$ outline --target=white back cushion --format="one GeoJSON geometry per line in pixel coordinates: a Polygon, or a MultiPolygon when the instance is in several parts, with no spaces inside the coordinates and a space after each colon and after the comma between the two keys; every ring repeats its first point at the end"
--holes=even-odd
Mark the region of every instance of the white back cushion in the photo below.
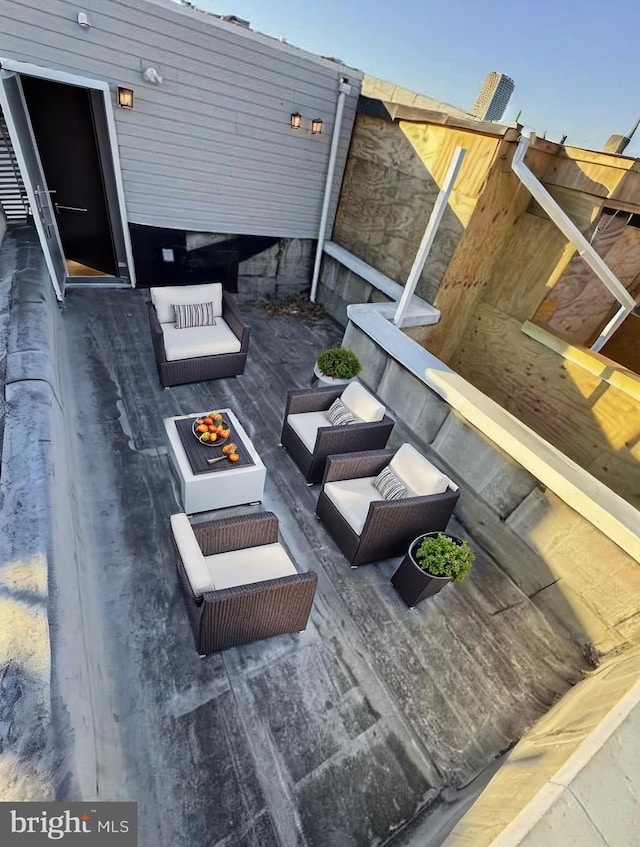
{"type": "Polygon", "coordinates": [[[170,521],[172,532],[193,592],[194,596],[199,597],[206,591],[214,590],[210,572],[186,514],[180,513],[171,516],[170,521]]]}
{"type": "Polygon", "coordinates": [[[212,301],[214,305],[214,317],[222,316],[222,283],[210,283],[205,284],[182,286],[172,286],[160,288],[150,288],[150,295],[160,323],[169,323],[175,320],[173,304],[182,305],[188,305],[212,301]]]}
{"type": "Polygon", "coordinates": [[[344,405],[355,415],[363,421],[368,422],[374,422],[381,421],[385,414],[385,407],[374,397],[358,382],[353,382],[348,384],[341,395],[341,399],[344,405]]]}
{"type": "Polygon", "coordinates": [[[388,465],[411,492],[419,496],[444,493],[450,485],[450,480],[409,444],[405,443],[398,450],[388,465]]]}

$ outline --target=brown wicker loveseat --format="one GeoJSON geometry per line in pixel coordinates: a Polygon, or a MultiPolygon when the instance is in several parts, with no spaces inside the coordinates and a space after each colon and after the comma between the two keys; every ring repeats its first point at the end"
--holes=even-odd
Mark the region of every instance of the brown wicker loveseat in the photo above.
{"type": "Polygon", "coordinates": [[[171,528],[177,555],[177,570],[197,652],[202,655],[282,634],[302,631],[306,628],[317,586],[317,575],[313,572],[297,573],[286,552],[279,543],[278,520],[273,513],[267,512],[226,518],[191,525],[185,514],[171,516],[171,528]]]}
{"type": "Polygon", "coordinates": [[[459,496],[458,487],[407,443],[396,450],[378,450],[330,456],[327,461],[316,511],[317,515],[353,567],[366,563],[403,555],[411,541],[424,532],[445,530],[459,496]],[[399,499],[385,499],[372,483],[386,466],[394,470],[408,488],[405,496],[399,499]],[[440,493],[423,493],[433,489],[440,493]]]}
{"type": "Polygon", "coordinates": [[[163,387],[206,380],[235,376],[243,374],[249,349],[250,329],[243,319],[236,303],[230,295],[223,292],[221,283],[207,283],[198,285],[150,288],[151,301],[148,305],[151,335],[160,381],[163,387]],[[214,304],[215,325],[208,326],[199,325],[177,330],[174,313],[174,305],[201,304],[208,301],[214,304]]]}

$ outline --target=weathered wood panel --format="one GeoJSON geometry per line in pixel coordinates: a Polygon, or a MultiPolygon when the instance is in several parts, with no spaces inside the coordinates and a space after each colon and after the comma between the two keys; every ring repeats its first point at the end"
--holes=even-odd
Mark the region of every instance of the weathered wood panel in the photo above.
{"type": "MultiPolygon", "coordinates": [[[[457,130],[447,127],[401,121],[400,126],[403,133],[438,186],[441,187],[457,146],[467,150],[456,180],[455,186],[460,195],[477,199],[481,192],[500,141],[499,137],[457,130]]],[[[454,202],[451,207],[457,211],[454,202]]],[[[468,217],[463,224],[468,225],[468,217]]]]}
{"type": "Polygon", "coordinates": [[[640,457],[637,444],[640,403],[629,395],[562,357],[522,333],[521,322],[488,303],[482,303],[475,311],[464,338],[451,364],[461,375],[569,456],[623,496],[640,505],[640,457]]]}
{"type": "MultiPolygon", "coordinates": [[[[537,311],[535,317],[538,322],[546,322],[549,327],[558,331],[575,343],[589,345],[598,334],[618,302],[592,270],[580,256],[575,255],[564,272],[537,311]]],[[[640,287],[640,229],[627,225],[628,216],[625,212],[614,216],[604,215],[592,242],[594,247],[621,282],[634,297],[638,295],[640,287]]]]}
{"type": "Polygon", "coordinates": [[[353,84],[352,94],[347,97],[333,192],[334,208],[347,153],[361,73],[304,52],[274,39],[220,21],[211,15],[174,4],[144,0],[108,0],[84,5],[93,27],[83,31],[76,22],[78,8],[68,0],[3,0],[0,10],[0,55],[131,87],[136,94],[133,112],[115,111],[128,215],[132,222],[192,230],[303,237],[316,237],[340,78],[345,74],[353,84]],[[141,71],[149,64],[157,68],[164,80],[160,87],[143,82],[141,71]],[[290,112],[300,111],[307,123],[299,133],[290,129],[290,112]],[[311,136],[307,122],[317,116],[325,122],[322,135],[311,136]],[[172,191],[156,192],[159,183],[172,191]]]}
{"type": "Polygon", "coordinates": [[[606,197],[614,193],[632,165],[633,160],[609,154],[601,154],[576,148],[563,148],[554,156],[549,158],[548,165],[543,178],[545,185],[562,187],[597,196],[606,197]]]}
{"type": "Polygon", "coordinates": [[[410,270],[434,204],[456,147],[460,146],[467,150],[444,216],[417,287],[417,293],[430,302],[434,301],[464,231],[472,219],[492,161],[501,142],[501,138],[432,124],[403,121],[392,123],[358,114],[344,181],[334,234],[334,239],[367,262],[400,283],[404,283],[410,270]]]}
{"type": "MultiPolygon", "coordinates": [[[[588,235],[593,228],[594,222],[598,216],[604,200],[603,198],[577,191],[552,185],[546,185],[548,192],[583,234],[588,235]]],[[[527,212],[549,220],[547,214],[533,198],[527,212]]]]}
{"type": "Polygon", "coordinates": [[[494,154],[500,139],[433,125],[420,125],[406,122],[392,123],[358,114],[334,231],[334,239],[357,256],[401,284],[406,280],[455,148],[459,145],[468,149],[443,219],[417,288],[417,293],[428,301],[433,301],[460,238],[475,210],[479,191],[486,177],[487,163],[494,154]]]}
{"type": "Polygon", "coordinates": [[[637,160],[632,160],[632,164],[618,184],[612,195],[619,202],[625,204],[629,204],[636,207],[636,212],[640,206],[640,171],[637,160]]]}
{"type": "Polygon", "coordinates": [[[499,260],[494,263],[491,274],[491,285],[486,288],[485,300],[506,313],[523,321],[529,318],[545,295],[548,284],[559,264],[564,268],[568,259],[566,252],[567,241],[553,222],[525,213],[515,222],[501,251],[499,260]]]}
{"type": "MultiPolygon", "coordinates": [[[[640,375],[640,316],[631,313],[601,350],[602,354],[640,375]]],[[[640,461],[640,434],[639,432],[638,447],[640,461]]]]}
{"type": "MultiPolygon", "coordinates": [[[[485,287],[493,285],[494,267],[500,275],[500,267],[507,244],[513,236],[513,229],[530,203],[530,196],[510,167],[511,156],[515,148],[514,143],[503,140],[495,152],[494,163],[487,173],[484,187],[472,218],[448,268],[434,303],[441,311],[441,320],[429,333],[427,346],[429,350],[447,362],[465,336],[466,326],[484,293],[485,287]]],[[[545,166],[547,155],[531,149],[527,157],[527,165],[536,173],[545,166]]]]}

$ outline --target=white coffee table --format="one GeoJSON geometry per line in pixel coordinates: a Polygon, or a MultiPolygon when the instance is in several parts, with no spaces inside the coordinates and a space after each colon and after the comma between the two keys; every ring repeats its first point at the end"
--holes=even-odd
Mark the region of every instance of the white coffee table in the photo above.
{"type": "Polygon", "coordinates": [[[194,474],[179,436],[175,423],[179,420],[203,417],[207,412],[168,418],[163,420],[170,447],[169,454],[180,484],[181,495],[184,512],[190,514],[225,508],[238,505],[262,502],[266,475],[266,469],[249,437],[232,410],[228,409],[210,410],[219,412],[229,424],[233,432],[237,433],[255,464],[236,467],[231,464],[223,469],[208,473],[194,474]]]}

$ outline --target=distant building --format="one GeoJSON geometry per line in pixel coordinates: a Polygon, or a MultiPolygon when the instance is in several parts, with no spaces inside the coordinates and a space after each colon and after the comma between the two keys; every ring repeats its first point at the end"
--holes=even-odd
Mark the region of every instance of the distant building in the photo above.
{"type": "Polygon", "coordinates": [[[492,72],[487,75],[480,93],[471,111],[472,115],[483,120],[500,120],[503,116],[515,86],[512,79],[502,73],[492,72]]]}

